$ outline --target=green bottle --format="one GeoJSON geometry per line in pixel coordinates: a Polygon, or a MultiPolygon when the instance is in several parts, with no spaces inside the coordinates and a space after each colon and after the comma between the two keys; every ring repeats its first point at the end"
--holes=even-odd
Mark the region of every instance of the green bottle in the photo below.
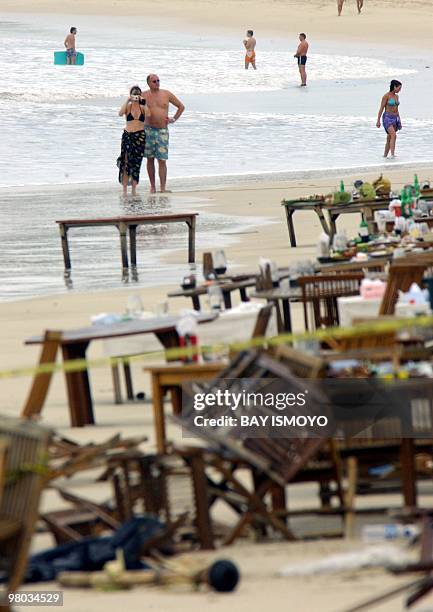
{"type": "Polygon", "coordinates": [[[414,194],[415,198],[419,198],[420,194],[420,189],[419,182],[417,174],[415,174],[414,177],[414,194]]]}
{"type": "Polygon", "coordinates": [[[340,183],[340,193],[341,193],[345,192],[345,188],[343,180],[341,180],[340,183]]]}
{"type": "Polygon", "coordinates": [[[360,224],[359,231],[359,235],[361,239],[362,240],[360,241],[365,243],[369,241],[369,232],[368,225],[365,219],[362,219],[360,224]]]}
{"type": "Polygon", "coordinates": [[[404,187],[400,194],[401,206],[401,211],[402,217],[407,218],[408,216],[408,210],[407,212],[408,204],[408,200],[406,187],[404,187]]]}

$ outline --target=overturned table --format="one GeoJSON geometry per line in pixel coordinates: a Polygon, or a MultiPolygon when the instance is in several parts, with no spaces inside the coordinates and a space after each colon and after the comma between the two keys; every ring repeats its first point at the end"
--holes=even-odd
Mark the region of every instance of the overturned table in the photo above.
{"type": "Polygon", "coordinates": [[[65,270],[69,271],[71,268],[71,262],[68,239],[68,233],[69,229],[79,227],[99,227],[114,226],[119,230],[120,239],[121,257],[123,270],[129,268],[128,256],[127,234],[129,233],[129,245],[131,266],[136,266],[136,233],[138,225],[149,225],[175,223],[186,223],[188,230],[188,263],[195,263],[195,241],[196,219],[199,213],[180,213],[178,214],[150,215],[140,216],[125,216],[106,218],[57,220],[56,222],[59,226],[64,260],[65,270]]]}

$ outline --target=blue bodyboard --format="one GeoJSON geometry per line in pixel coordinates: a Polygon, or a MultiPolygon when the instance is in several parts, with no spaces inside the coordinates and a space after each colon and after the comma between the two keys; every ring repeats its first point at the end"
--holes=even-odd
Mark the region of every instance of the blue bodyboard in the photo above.
{"type": "MultiPolygon", "coordinates": [[[[57,65],[67,65],[67,56],[66,51],[57,51],[55,52],[54,53],[54,64],[57,65]]],[[[76,57],[76,64],[74,65],[84,65],[84,54],[79,52],[77,52],[76,57]]]]}

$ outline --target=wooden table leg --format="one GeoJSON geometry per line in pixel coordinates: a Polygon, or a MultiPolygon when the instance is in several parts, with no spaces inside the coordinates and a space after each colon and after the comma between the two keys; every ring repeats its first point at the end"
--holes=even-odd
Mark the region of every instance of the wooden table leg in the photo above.
{"type": "Polygon", "coordinates": [[[230,309],[232,308],[231,293],[230,291],[224,291],[223,289],[223,296],[225,309],[230,309]]]}
{"type": "Polygon", "coordinates": [[[120,236],[120,241],[121,255],[122,265],[123,269],[128,269],[129,266],[128,263],[127,236],[127,227],[125,223],[119,223],[118,228],[120,236]]]}
{"type": "Polygon", "coordinates": [[[131,370],[129,361],[124,361],[123,364],[125,382],[127,395],[128,400],[134,400],[134,394],[133,387],[131,370]]]}
{"type": "Polygon", "coordinates": [[[282,303],[284,320],[284,330],[288,333],[292,333],[291,311],[289,299],[282,299],[282,303]]]}
{"type": "Polygon", "coordinates": [[[182,386],[171,386],[170,390],[172,405],[173,414],[176,416],[180,416],[182,412],[182,386]]]}
{"type": "Polygon", "coordinates": [[[196,222],[196,217],[194,216],[187,222],[188,230],[188,263],[195,263],[195,244],[196,222]]]}
{"type": "Polygon", "coordinates": [[[249,302],[250,300],[250,299],[247,294],[246,289],[247,288],[243,287],[239,289],[240,293],[241,301],[244,302],[249,302]]]}
{"type": "Polygon", "coordinates": [[[201,310],[200,299],[198,295],[194,295],[192,296],[191,296],[194,310],[199,311],[201,310]]]}
{"type": "Polygon", "coordinates": [[[71,265],[70,254],[68,240],[68,229],[64,223],[59,224],[59,229],[61,238],[61,242],[63,254],[65,270],[71,270],[71,265]]]}
{"type": "Polygon", "coordinates": [[[417,504],[416,477],[415,460],[415,451],[414,440],[410,438],[402,438],[400,450],[400,458],[402,478],[402,482],[404,501],[406,507],[411,507],[415,508],[417,504]]]}
{"type": "Polygon", "coordinates": [[[156,441],[156,445],[158,453],[164,453],[166,448],[165,420],[164,413],[164,407],[163,403],[164,395],[163,389],[160,385],[159,376],[157,373],[152,373],[152,396],[154,419],[156,441]]]}
{"type": "Polygon", "coordinates": [[[201,548],[205,550],[214,549],[214,540],[208,500],[208,488],[204,462],[201,449],[197,449],[197,452],[191,452],[191,456],[189,460],[191,468],[194,492],[196,511],[196,524],[201,548]]]}
{"type": "MultiPolygon", "coordinates": [[[[70,414],[71,426],[76,427],[81,427],[90,424],[94,424],[94,419],[92,399],[89,379],[87,368],[76,372],[65,372],[70,414]]],[[[63,361],[68,361],[86,358],[86,350],[89,343],[68,344],[62,344],[63,361]]]]}
{"type": "Polygon", "coordinates": [[[330,235],[330,229],[327,223],[326,219],[324,215],[322,206],[320,205],[314,207],[314,209],[318,217],[320,222],[323,229],[326,234],[330,235]]]}
{"type": "Polygon", "coordinates": [[[122,404],[122,398],[120,381],[119,370],[119,365],[118,363],[114,363],[111,367],[113,384],[115,401],[115,404],[122,404]]]}
{"type": "Polygon", "coordinates": [[[279,334],[284,332],[285,328],[279,305],[279,301],[275,299],[267,299],[267,303],[273,303],[275,306],[277,321],[277,330],[279,334]]]}
{"type": "Polygon", "coordinates": [[[336,233],[337,233],[337,229],[336,222],[339,216],[339,214],[334,213],[330,211],[329,212],[329,228],[330,244],[332,245],[333,238],[336,233]]]}
{"type": "Polygon", "coordinates": [[[289,209],[289,207],[285,205],[286,216],[290,242],[291,247],[295,247],[297,246],[293,220],[293,215],[295,211],[294,209],[289,209]]]}
{"type": "Polygon", "coordinates": [[[136,266],[137,262],[136,243],[136,236],[137,226],[133,225],[129,225],[128,229],[129,229],[130,254],[130,258],[131,266],[137,267],[136,266]]]}

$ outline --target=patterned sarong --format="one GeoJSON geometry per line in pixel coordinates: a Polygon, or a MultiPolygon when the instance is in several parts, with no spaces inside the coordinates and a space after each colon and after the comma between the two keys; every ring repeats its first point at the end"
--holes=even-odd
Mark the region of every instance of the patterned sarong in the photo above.
{"type": "Polygon", "coordinates": [[[121,153],[117,161],[117,165],[119,169],[119,182],[122,184],[124,172],[135,181],[138,183],[139,181],[141,165],[144,154],[146,140],[144,131],[128,132],[125,130],[122,135],[121,148],[121,153]]]}
{"type": "Polygon", "coordinates": [[[386,112],[384,112],[382,119],[383,127],[388,134],[388,130],[390,126],[393,126],[396,132],[402,129],[400,118],[397,114],[386,112]]]}

